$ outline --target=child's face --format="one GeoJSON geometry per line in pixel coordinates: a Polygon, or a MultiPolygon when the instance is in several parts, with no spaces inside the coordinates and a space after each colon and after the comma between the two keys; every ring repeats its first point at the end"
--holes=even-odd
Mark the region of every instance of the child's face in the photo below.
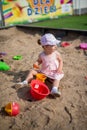
{"type": "Polygon", "coordinates": [[[47,45],[43,46],[43,47],[46,54],[50,54],[56,50],[57,46],[55,45],[47,45]]]}

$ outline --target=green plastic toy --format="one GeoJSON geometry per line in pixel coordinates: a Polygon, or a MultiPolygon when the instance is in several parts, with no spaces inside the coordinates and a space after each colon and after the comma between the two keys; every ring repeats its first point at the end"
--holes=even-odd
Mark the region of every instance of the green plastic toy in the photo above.
{"type": "Polygon", "coordinates": [[[21,60],[22,58],[22,56],[18,55],[17,55],[12,58],[15,60],[21,60]]]}
{"type": "Polygon", "coordinates": [[[0,70],[5,71],[10,70],[10,67],[4,62],[0,61],[0,70]]]}

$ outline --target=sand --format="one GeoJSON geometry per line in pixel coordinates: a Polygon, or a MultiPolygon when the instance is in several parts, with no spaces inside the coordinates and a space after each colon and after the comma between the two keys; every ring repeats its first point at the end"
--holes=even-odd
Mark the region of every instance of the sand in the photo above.
{"type": "Polygon", "coordinates": [[[3,59],[11,68],[9,71],[0,71],[0,130],[87,130],[87,79],[84,77],[87,76],[87,50],[83,50],[79,48],[80,43],[83,42],[87,42],[87,36],[80,35],[76,33],[70,33],[62,38],[62,42],[66,41],[70,43],[70,46],[64,47],[58,47],[58,51],[62,54],[64,64],[63,68],[65,75],[63,79],[61,80],[60,85],[60,89],[62,93],[61,97],[57,98],[56,99],[47,97],[39,101],[31,100],[30,96],[29,87],[25,86],[17,89],[14,84],[18,82],[24,80],[36,59],[38,55],[42,49],[37,43],[37,39],[42,35],[42,32],[33,29],[29,31],[29,28],[21,28],[11,27],[13,28],[9,28],[0,30],[0,52],[6,52],[7,54],[8,55],[2,57],[3,59]],[[5,106],[10,102],[16,102],[19,104],[20,108],[20,112],[18,115],[14,116],[9,116],[4,110],[5,106]],[[23,59],[19,60],[13,60],[13,56],[15,56],[16,55],[21,55],[23,59]]]}

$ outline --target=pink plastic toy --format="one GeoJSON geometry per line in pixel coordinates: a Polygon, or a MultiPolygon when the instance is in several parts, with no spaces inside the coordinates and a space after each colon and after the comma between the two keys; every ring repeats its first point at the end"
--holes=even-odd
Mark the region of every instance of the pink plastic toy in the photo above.
{"type": "Polygon", "coordinates": [[[15,116],[19,114],[19,104],[15,102],[11,102],[13,103],[8,103],[5,108],[5,111],[11,116],[15,116]]]}
{"type": "Polygon", "coordinates": [[[81,43],[80,46],[81,49],[86,50],[87,50],[87,43],[81,43]]]}

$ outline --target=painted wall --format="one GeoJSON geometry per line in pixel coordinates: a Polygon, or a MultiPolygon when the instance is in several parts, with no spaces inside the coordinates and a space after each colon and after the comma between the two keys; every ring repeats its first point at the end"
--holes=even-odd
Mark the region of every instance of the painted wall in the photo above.
{"type": "Polygon", "coordinates": [[[48,19],[52,19],[57,18],[62,16],[71,15],[73,14],[72,4],[72,0],[2,0],[3,9],[3,13],[5,24],[6,25],[22,24],[34,22],[48,19]]]}

